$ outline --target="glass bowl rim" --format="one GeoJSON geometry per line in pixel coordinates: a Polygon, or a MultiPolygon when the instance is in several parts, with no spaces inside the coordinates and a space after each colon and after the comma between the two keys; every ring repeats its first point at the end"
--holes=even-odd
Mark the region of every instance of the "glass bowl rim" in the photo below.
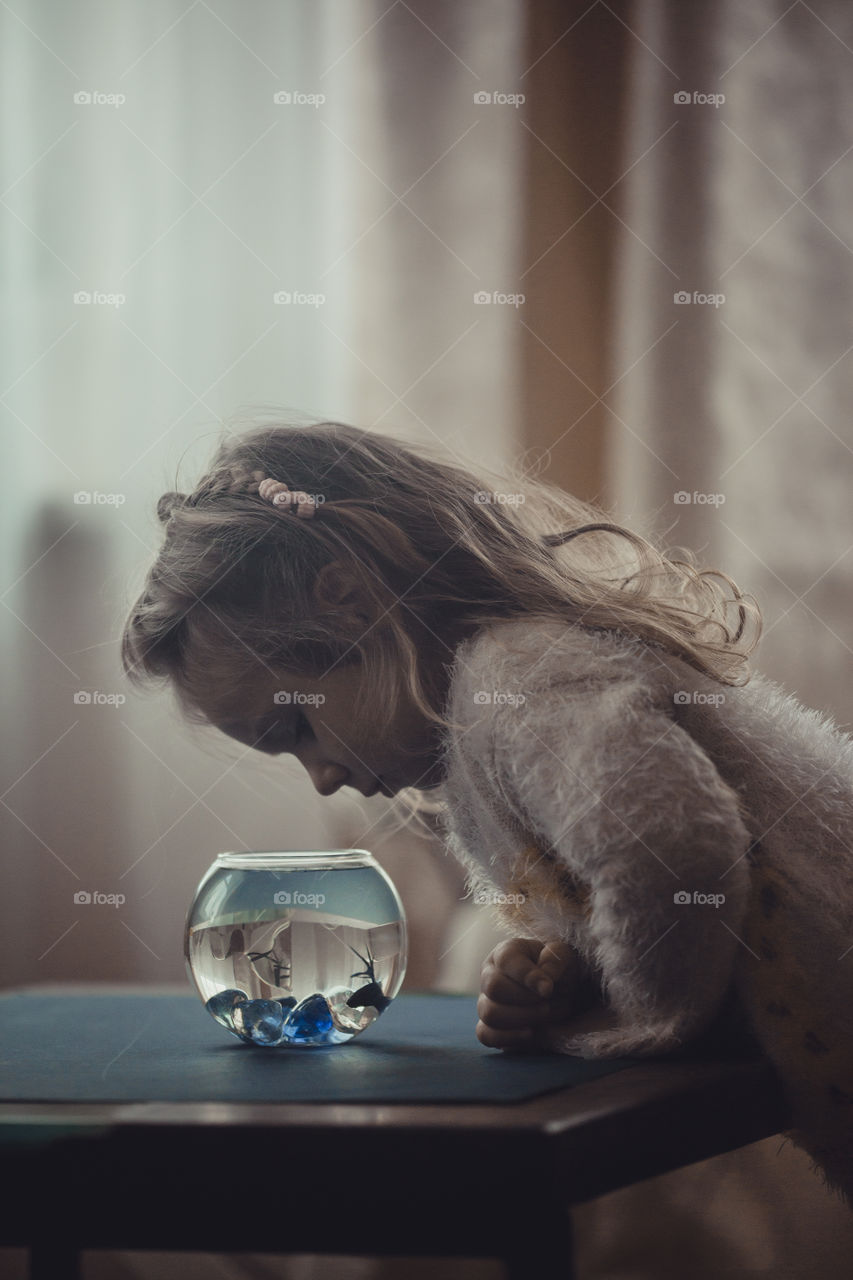
{"type": "Polygon", "coordinates": [[[275,871],[291,869],[332,869],[343,867],[378,865],[370,851],[357,848],[332,850],[277,850],[240,852],[232,851],[219,853],[216,857],[214,866],[240,870],[250,870],[275,871]]]}

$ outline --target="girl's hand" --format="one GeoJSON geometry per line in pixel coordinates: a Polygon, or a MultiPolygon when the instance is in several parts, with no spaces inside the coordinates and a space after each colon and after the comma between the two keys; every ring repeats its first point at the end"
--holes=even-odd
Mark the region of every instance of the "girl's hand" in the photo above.
{"type": "Polygon", "coordinates": [[[481,970],[481,991],[477,1008],[479,1019],[476,1030],[478,1039],[489,1048],[543,1050],[549,1046],[549,1033],[555,1026],[563,1025],[593,1002],[589,973],[576,949],[563,942],[545,944],[535,939],[520,938],[501,943],[487,957],[481,970]]]}

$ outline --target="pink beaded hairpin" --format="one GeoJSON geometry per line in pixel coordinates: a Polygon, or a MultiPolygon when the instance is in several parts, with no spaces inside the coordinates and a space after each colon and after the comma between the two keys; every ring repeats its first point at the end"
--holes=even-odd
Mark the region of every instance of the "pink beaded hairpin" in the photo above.
{"type": "MultiPolygon", "coordinates": [[[[298,518],[313,518],[317,508],[316,499],[303,491],[292,491],[285,483],[265,476],[261,470],[252,471],[248,484],[251,491],[257,490],[259,496],[278,507],[294,507],[298,518]]],[[[246,482],[241,480],[234,487],[242,487],[246,482]]]]}

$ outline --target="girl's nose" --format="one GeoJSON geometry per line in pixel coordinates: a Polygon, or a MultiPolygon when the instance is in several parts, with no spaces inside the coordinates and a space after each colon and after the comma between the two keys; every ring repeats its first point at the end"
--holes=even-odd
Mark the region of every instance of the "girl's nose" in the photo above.
{"type": "Polygon", "coordinates": [[[305,763],[304,766],[317,792],[324,797],[332,796],[347,780],[350,772],[342,766],[333,764],[305,763]]]}

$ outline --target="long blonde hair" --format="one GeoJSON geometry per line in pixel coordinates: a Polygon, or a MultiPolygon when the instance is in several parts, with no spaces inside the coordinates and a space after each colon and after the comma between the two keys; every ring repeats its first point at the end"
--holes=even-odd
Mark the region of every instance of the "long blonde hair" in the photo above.
{"type": "Polygon", "coordinates": [[[458,466],[428,446],[334,422],[288,423],[279,420],[222,438],[208,470],[189,493],[165,492],[156,505],[166,536],[124,627],[120,648],[124,671],[136,687],[157,678],[170,682],[187,721],[210,725],[218,687],[238,688],[252,659],[271,670],[316,678],[341,663],[361,662],[363,671],[358,708],[380,718],[379,732],[391,722],[404,689],[428,720],[450,727],[424,679],[413,622],[439,638],[520,615],[611,629],[661,646],[720,683],[735,685],[749,681],[748,656],[758,644],[762,623],[759,605],[720,570],[700,569],[689,550],[673,560],[646,537],[613,523],[603,509],[511,466],[505,474],[458,466]],[[324,566],[336,561],[374,607],[380,620],[355,642],[345,637],[331,612],[319,609],[312,587],[324,566]],[[287,518],[256,494],[233,491],[235,478],[255,470],[316,496],[320,507],[314,519],[287,518]]]}

